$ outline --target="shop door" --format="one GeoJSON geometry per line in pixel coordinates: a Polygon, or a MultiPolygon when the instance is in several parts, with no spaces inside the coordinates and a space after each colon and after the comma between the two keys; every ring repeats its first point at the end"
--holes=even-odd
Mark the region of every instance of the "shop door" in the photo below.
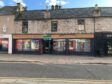
{"type": "Polygon", "coordinates": [[[108,54],[111,55],[112,55],[112,39],[109,39],[107,43],[108,49],[108,54]]]}
{"type": "Polygon", "coordinates": [[[43,49],[45,54],[51,54],[53,49],[52,50],[53,42],[52,40],[44,40],[43,43],[43,49]]]}

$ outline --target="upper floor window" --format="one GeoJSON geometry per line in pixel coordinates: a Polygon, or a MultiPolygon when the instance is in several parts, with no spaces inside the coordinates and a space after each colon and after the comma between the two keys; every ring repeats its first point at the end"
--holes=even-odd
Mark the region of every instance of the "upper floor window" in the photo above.
{"type": "Polygon", "coordinates": [[[85,24],[85,20],[83,19],[78,19],[78,25],[84,25],[85,24]]]}
{"type": "Polygon", "coordinates": [[[28,33],[28,21],[27,20],[23,20],[22,25],[22,33],[28,33]]]}
{"type": "Polygon", "coordinates": [[[85,30],[85,20],[83,19],[79,19],[77,20],[78,26],[78,30],[83,31],[85,30]]]}
{"type": "Polygon", "coordinates": [[[58,23],[57,21],[52,21],[51,24],[51,31],[53,32],[57,32],[57,29],[58,25],[57,27],[58,23]]]}

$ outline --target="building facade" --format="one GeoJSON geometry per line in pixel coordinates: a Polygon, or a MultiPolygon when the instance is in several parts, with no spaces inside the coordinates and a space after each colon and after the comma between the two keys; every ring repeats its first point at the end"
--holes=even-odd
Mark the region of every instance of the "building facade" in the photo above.
{"type": "MultiPolygon", "coordinates": [[[[100,54],[104,55],[111,54],[112,52],[112,39],[111,41],[112,35],[112,8],[110,7],[98,7],[98,6],[87,8],[77,8],[65,9],[61,9],[60,6],[51,6],[54,7],[49,10],[26,10],[21,4],[17,4],[17,6],[12,7],[10,10],[11,14],[2,14],[0,17],[0,30],[1,38],[0,36],[1,42],[1,47],[2,45],[1,51],[6,51],[10,50],[10,53],[24,53],[43,54],[72,54],[93,55],[100,54]],[[2,49],[5,45],[6,48],[6,44],[8,47],[4,50],[2,49]],[[12,8],[16,12],[11,12],[12,8]],[[10,35],[7,37],[1,35],[10,35]]],[[[3,8],[2,8],[2,9],[6,10],[3,8]]]]}

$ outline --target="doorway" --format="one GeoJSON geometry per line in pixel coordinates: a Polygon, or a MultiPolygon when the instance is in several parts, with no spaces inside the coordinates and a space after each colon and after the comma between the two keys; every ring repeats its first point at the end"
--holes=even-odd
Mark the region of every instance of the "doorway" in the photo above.
{"type": "Polygon", "coordinates": [[[112,55],[112,39],[109,39],[107,43],[108,51],[108,55],[112,55]]]}
{"type": "Polygon", "coordinates": [[[53,49],[53,40],[51,39],[46,39],[48,40],[43,40],[43,50],[44,54],[51,54],[53,49]]]}
{"type": "Polygon", "coordinates": [[[9,43],[8,38],[3,38],[1,39],[0,40],[0,53],[8,53],[8,47],[9,43]]]}

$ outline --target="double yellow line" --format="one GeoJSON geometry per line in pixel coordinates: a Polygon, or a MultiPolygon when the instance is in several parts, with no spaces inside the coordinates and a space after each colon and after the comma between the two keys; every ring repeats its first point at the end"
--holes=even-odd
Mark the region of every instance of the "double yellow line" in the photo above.
{"type": "Polygon", "coordinates": [[[112,80],[96,80],[82,79],[71,79],[57,78],[32,78],[18,77],[0,77],[0,80],[10,80],[8,81],[13,80],[27,80],[25,81],[29,80],[27,81],[40,82],[50,82],[54,83],[52,82],[56,83],[54,82],[63,83],[68,83],[72,84],[70,83],[77,84],[112,84],[112,80]]]}

